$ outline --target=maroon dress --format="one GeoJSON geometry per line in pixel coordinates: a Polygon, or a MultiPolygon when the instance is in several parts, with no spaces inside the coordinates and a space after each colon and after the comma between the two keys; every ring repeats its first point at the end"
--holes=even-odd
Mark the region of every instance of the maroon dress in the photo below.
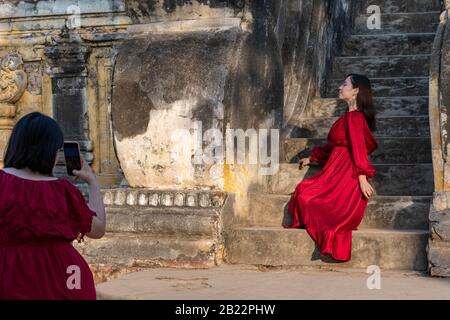
{"type": "Polygon", "coordinates": [[[84,234],[90,231],[95,212],[90,209],[80,191],[66,179],[60,179],[48,181],[35,181],[19,177],[0,170],[0,299],[47,299],[96,299],[95,287],[92,273],[86,261],[72,245],[72,241],[76,239],[82,241],[84,234]]]}
{"type": "Polygon", "coordinates": [[[363,194],[359,184],[358,176],[362,174],[367,176],[369,182],[376,173],[367,156],[374,151],[378,146],[369,128],[362,111],[356,110],[345,113],[334,122],[328,134],[328,142],[324,147],[320,146],[315,147],[311,153],[311,159],[324,166],[318,173],[302,181],[298,184],[290,201],[288,209],[293,218],[292,224],[283,226],[287,228],[297,228],[303,226],[319,247],[322,255],[329,254],[336,260],[347,261],[351,259],[352,236],[352,230],[356,230],[363,218],[368,201],[363,194]]]}

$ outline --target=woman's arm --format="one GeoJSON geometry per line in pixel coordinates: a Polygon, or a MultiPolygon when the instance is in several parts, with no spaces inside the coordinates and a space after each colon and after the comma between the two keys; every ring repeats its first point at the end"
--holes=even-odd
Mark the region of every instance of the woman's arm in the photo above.
{"type": "Polygon", "coordinates": [[[375,169],[370,162],[368,157],[367,150],[365,145],[364,132],[364,123],[365,119],[363,114],[360,112],[350,112],[347,116],[347,138],[349,142],[351,156],[353,164],[353,173],[351,177],[364,180],[364,177],[359,176],[364,176],[367,178],[373,177],[375,174],[375,169]]]}
{"type": "Polygon", "coordinates": [[[311,161],[314,161],[321,165],[324,165],[327,161],[330,156],[333,149],[334,149],[334,145],[330,142],[328,142],[324,147],[320,146],[316,146],[312,151],[310,157],[309,157],[311,161]]]}
{"type": "Polygon", "coordinates": [[[101,238],[105,234],[106,226],[106,215],[101,192],[100,187],[94,174],[91,168],[87,162],[82,157],[82,166],[81,170],[73,170],[73,174],[80,178],[89,184],[89,200],[88,207],[97,214],[92,217],[92,226],[90,231],[85,235],[90,238],[97,239],[101,238]]]}
{"type": "Polygon", "coordinates": [[[102,196],[99,185],[96,180],[89,182],[89,206],[92,210],[96,212],[96,216],[93,216],[92,223],[92,227],[90,232],[86,234],[89,238],[98,239],[104,236],[106,228],[106,218],[104,206],[102,196]]]}

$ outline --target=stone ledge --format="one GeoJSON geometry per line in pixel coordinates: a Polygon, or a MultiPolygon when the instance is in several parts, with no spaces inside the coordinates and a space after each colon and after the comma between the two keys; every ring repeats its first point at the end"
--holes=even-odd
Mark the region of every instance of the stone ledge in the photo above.
{"type": "Polygon", "coordinates": [[[450,243],[450,221],[444,221],[440,222],[431,222],[430,226],[431,232],[431,236],[433,240],[438,240],[445,241],[450,243]]]}
{"type": "Polygon", "coordinates": [[[438,269],[442,275],[444,269],[447,273],[450,274],[450,242],[446,241],[433,240],[429,240],[428,247],[428,252],[429,268],[431,273],[434,272],[436,273],[438,269]]]}
{"type": "Polygon", "coordinates": [[[220,246],[214,239],[203,239],[199,237],[182,238],[154,235],[123,233],[107,233],[103,238],[94,240],[88,239],[83,243],[79,244],[74,242],[74,246],[80,251],[89,264],[108,264],[117,267],[146,267],[165,266],[163,267],[207,268],[215,265],[216,256],[220,251],[220,246]]]}
{"type": "Polygon", "coordinates": [[[429,236],[428,231],[420,230],[401,230],[361,229],[352,233],[352,260],[345,262],[338,262],[328,256],[321,257],[317,246],[305,229],[284,229],[280,227],[240,227],[226,233],[225,244],[226,249],[224,261],[227,263],[240,264],[280,266],[306,266],[337,265],[341,267],[366,268],[370,265],[376,265],[385,270],[411,270],[422,271],[427,270],[426,247],[429,236]]]}
{"type": "Polygon", "coordinates": [[[206,208],[201,209],[169,207],[165,208],[157,207],[146,207],[142,208],[136,207],[106,207],[107,219],[107,232],[123,232],[146,233],[165,235],[176,235],[179,237],[183,237],[191,235],[197,235],[214,237],[216,232],[220,213],[220,209],[206,208]]]}
{"type": "Polygon", "coordinates": [[[431,276],[446,277],[450,277],[450,198],[450,191],[443,191],[441,192],[433,192],[433,199],[429,214],[430,228],[431,234],[429,239],[427,252],[428,258],[429,272],[431,276]]]}

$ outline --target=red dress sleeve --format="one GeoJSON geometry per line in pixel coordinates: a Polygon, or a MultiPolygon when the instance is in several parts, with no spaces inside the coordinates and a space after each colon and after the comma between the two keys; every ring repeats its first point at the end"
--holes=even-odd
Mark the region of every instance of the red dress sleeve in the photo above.
{"type": "Polygon", "coordinates": [[[88,205],[80,190],[76,188],[73,184],[67,181],[67,201],[69,213],[69,221],[72,229],[77,236],[78,243],[79,242],[83,241],[84,235],[91,231],[92,223],[92,218],[96,215],[95,211],[91,210],[88,205]]]}
{"type": "Polygon", "coordinates": [[[375,169],[370,162],[368,158],[368,151],[366,145],[364,136],[366,128],[366,121],[363,113],[359,111],[348,112],[347,117],[346,135],[349,142],[350,151],[353,164],[353,172],[352,177],[357,178],[361,175],[365,175],[369,178],[375,176],[375,169]]]}
{"type": "Polygon", "coordinates": [[[333,149],[334,149],[334,145],[330,142],[328,142],[324,147],[320,146],[316,146],[311,152],[310,159],[315,161],[321,165],[324,165],[327,161],[330,156],[333,149]]]}

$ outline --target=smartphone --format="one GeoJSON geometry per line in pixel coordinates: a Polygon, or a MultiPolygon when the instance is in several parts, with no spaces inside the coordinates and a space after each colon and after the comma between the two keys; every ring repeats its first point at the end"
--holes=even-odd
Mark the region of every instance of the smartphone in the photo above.
{"type": "Polygon", "coordinates": [[[65,160],[68,175],[74,176],[74,175],[71,170],[79,170],[81,169],[81,165],[80,148],[78,142],[72,141],[66,141],[68,142],[64,142],[64,149],[63,147],[65,160]]]}

